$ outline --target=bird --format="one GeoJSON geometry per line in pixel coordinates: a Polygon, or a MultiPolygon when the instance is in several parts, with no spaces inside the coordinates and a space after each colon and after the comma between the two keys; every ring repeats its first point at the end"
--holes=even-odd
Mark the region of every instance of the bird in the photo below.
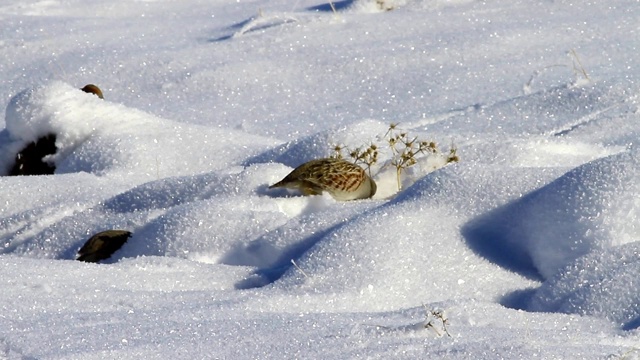
{"type": "Polygon", "coordinates": [[[78,252],[78,261],[89,262],[95,263],[107,259],[124,245],[132,233],[125,230],[108,230],[97,233],[88,239],[78,252]]]}
{"type": "Polygon", "coordinates": [[[87,93],[91,93],[94,94],[100,98],[100,99],[104,99],[101,89],[97,86],[93,84],[88,84],[81,88],[81,90],[87,93]]]}
{"type": "Polygon", "coordinates": [[[359,166],[346,160],[335,158],[323,158],[307,162],[299,166],[280,181],[270,186],[269,189],[278,188],[287,188],[300,190],[303,195],[320,195],[324,191],[328,192],[335,200],[342,201],[371,198],[376,193],[377,187],[375,181],[359,166]]]}

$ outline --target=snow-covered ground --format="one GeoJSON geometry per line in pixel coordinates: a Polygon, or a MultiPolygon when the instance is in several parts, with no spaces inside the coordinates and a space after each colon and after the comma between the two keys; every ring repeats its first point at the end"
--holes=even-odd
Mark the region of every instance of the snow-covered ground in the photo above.
{"type": "Polygon", "coordinates": [[[640,359],[640,126],[639,97],[640,7],[636,0],[595,1],[345,0],[333,3],[311,0],[0,0],[0,108],[6,111],[0,122],[0,172],[7,175],[17,151],[41,136],[55,132],[58,152],[47,159],[57,167],[54,175],[0,178],[0,359],[618,359],[640,359]],[[381,156],[371,169],[379,189],[372,199],[338,203],[328,195],[309,197],[267,188],[303,162],[332,155],[337,144],[351,150],[377,145],[381,156]],[[77,251],[92,234],[109,229],[130,230],[134,235],[111,259],[98,264],[75,261],[77,251]],[[398,183],[388,138],[401,134],[437,144],[440,154],[417,154],[417,164],[403,171],[398,183]],[[105,100],[78,90],[90,82],[102,87],[105,100]],[[461,161],[445,165],[451,146],[461,161]]]}

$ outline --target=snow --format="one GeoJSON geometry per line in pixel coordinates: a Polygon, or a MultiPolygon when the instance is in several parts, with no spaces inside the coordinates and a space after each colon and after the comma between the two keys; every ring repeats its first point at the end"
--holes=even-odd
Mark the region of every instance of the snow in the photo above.
{"type": "Polygon", "coordinates": [[[638,327],[640,323],[639,261],[640,175],[638,85],[638,5],[631,0],[601,2],[541,1],[348,0],[332,3],[313,1],[110,0],[0,1],[0,107],[6,111],[0,122],[0,174],[8,174],[17,152],[40,137],[55,132],[57,152],[45,159],[56,165],[55,175],[0,177],[0,359],[334,359],[357,358],[404,359],[429,358],[456,359],[640,359],[638,327]],[[328,195],[304,197],[288,190],[267,188],[305,161],[335,155],[334,148],[361,149],[377,144],[381,158],[369,168],[379,188],[372,199],[339,203],[328,195]],[[109,229],[131,230],[132,238],[108,260],[98,264],[75,261],[77,251],[92,234],[109,229]],[[440,154],[417,154],[416,164],[397,175],[388,139],[397,133],[437,144],[440,154]],[[105,100],[79,90],[91,82],[102,88],[105,100]],[[446,163],[452,146],[461,161],[446,163]]]}

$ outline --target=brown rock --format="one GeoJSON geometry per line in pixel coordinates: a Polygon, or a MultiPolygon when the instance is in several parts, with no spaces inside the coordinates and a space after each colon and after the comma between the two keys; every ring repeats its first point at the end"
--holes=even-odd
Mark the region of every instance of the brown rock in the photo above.
{"type": "Polygon", "coordinates": [[[90,238],[85,243],[78,252],[78,261],[91,262],[95,263],[109,258],[114,253],[121,248],[132,234],[131,232],[124,230],[108,230],[97,233],[90,238]]]}

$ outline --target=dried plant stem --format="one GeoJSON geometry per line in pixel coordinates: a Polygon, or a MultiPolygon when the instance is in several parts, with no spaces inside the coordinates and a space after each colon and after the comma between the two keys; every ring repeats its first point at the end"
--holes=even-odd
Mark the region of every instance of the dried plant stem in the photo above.
{"type": "Polygon", "coordinates": [[[590,79],[580,60],[580,59],[575,49],[571,49],[570,52],[574,59],[575,60],[574,65],[574,71],[578,72],[578,71],[583,75],[584,79],[591,81],[590,80],[590,79]],[[576,68],[576,62],[578,66],[576,68]]]}
{"type": "Polygon", "coordinates": [[[309,277],[297,264],[294,259],[291,259],[291,262],[295,268],[301,272],[304,276],[305,278],[309,278],[309,277]]]}
{"type": "Polygon", "coordinates": [[[336,14],[337,16],[337,11],[333,2],[334,1],[329,1],[329,4],[335,16],[336,14]]]}
{"type": "MultiPolygon", "coordinates": [[[[405,132],[398,130],[398,123],[391,123],[382,137],[378,137],[379,141],[385,143],[391,153],[391,157],[390,161],[385,163],[378,173],[387,166],[393,166],[396,170],[396,178],[398,190],[402,189],[402,171],[418,163],[418,156],[421,154],[438,154],[440,153],[435,142],[421,140],[417,137],[411,137],[405,132]]],[[[356,164],[362,164],[371,177],[371,167],[379,162],[379,152],[385,150],[372,142],[368,147],[364,148],[359,147],[352,150],[343,145],[335,145],[333,148],[335,154],[332,157],[340,159],[349,158],[356,164]]],[[[449,153],[446,157],[447,163],[460,161],[457,155],[457,150],[452,143],[449,153]]]]}

